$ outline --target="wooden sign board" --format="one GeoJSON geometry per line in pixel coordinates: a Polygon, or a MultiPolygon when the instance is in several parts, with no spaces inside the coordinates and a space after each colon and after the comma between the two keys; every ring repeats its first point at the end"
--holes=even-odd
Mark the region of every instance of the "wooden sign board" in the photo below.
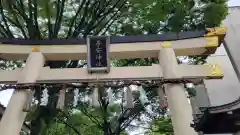
{"type": "Polygon", "coordinates": [[[109,50],[110,38],[107,36],[88,36],[87,39],[87,46],[88,64],[88,72],[91,73],[107,73],[110,71],[110,67],[109,54],[109,50]]]}

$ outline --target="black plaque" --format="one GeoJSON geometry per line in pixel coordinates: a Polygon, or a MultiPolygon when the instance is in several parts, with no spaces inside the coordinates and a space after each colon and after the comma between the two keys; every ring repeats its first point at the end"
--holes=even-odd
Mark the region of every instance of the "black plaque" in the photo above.
{"type": "Polygon", "coordinates": [[[109,47],[110,41],[108,36],[89,36],[87,37],[88,61],[88,70],[90,73],[97,72],[106,72],[108,73],[110,68],[109,61],[108,53],[109,51],[109,47]]]}

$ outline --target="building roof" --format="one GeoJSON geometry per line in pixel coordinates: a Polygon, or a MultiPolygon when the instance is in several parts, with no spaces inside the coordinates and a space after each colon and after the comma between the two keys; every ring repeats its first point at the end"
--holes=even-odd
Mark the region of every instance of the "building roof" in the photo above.
{"type": "Polygon", "coordinates": [[[218,106],[214,106],[202,108],[200,108],[201,112],[200,114],[195,114],[194,124],[190,125],[197,131],[201,131],[205,134],[216,134],[231,133],[235,133],[239,131],[240,127],[240,116],[239,118],[240,110],[240,98],[230,103],[218,106]]]}

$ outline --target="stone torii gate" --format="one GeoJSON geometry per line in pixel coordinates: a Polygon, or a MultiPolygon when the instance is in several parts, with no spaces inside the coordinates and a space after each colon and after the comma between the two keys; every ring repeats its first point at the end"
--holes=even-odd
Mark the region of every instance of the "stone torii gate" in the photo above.
{"type": "MultiPolygon", "coordinates": [[[[17,40],[0,39],[0,58],[7,60],[26,60],[25,68],[8,71],[4,70],[0,71],[0,83],[8,84],[27,85],[50,83],[63,83],[86,82],[93,83],[97,81],[104,82],[119,80],[156,80],[165,83],[168,105],[171,111],[174,130],[175,135],[196,135],[197,133],[189,126],[192,121],[192,111],[182,83],[185,81],[194,81],[200,79],[222,78],[223,74],[219,66],[215,64],[197,65],[178,64],[176,56],[207,55],[215,52],[216,48],[220,45],[225,33],[225,28],[217,28],[209,30],[175,33],[168,33],[161,35],[122,36],[100,37],[89,37],[86,43],[85,39],[51,40],[34,41],[15,39],[17,40]],[[130,59],[133,58],[159,58],[160,65],[129,67],[109,67],[109,59],[130,59]],[[45,61],[62,60],[88,60],[88,68],[66,68],[52,69],[44,66],[45,61]]],[[[22,89],[15,90],[10,100],[0,123],[0,133],[4,135],[19,135],[23,123],[27,113],[23,110],[32,98],[30,89],[18,86],[22,89]]]]}

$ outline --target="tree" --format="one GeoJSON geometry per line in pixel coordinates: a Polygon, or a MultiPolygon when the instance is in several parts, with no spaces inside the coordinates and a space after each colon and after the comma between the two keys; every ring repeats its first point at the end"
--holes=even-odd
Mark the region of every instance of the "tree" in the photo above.
{"type": "MultiPolygon", "coordinates": [[[[91,120],[90,120],[88,116],[84,115],[85,111],[84,113],[77,111],[79,112],[74,113],[67,117],[62,115],[58,115],[53,121],[50,126],[47,130],[46,135],[71,135],[75,134],[82,135],[92,135],[94,134],[99,135],[103,134],[103,133],[102,129],[91,120]],[[73,129],[74,126],[74,131],[73,129]],[[69,124],[66,124],[67,123],[69,124]]],[[[97,119],[102,116],[98,114],[101,110],[99,109],[97,109],[90,111],[90,109],[94,109],[89,107],[88,109],[87,107],[89,113],[87,114],[89,115],[93,115],[97,119]]],[[[113,112],[117,107],[117,103],[116,105],[112,105],[108,111],[113,112]]],[[[124,132],[120,134],[122,135],[127,134],[124,132]]]]}
{"type": "Polygon", "coordinates": [[[88,119],[88,117],[84,115],[79,112],[78,113],[72,114],[72,115],[65,119],[62,119],[65,117],[62,117],[58,116],[46,131],[46,135],[71,135],[76,134],[76,133],[80,135],[81,134],[87,135],[98,134],[102,134],[102,130],[99,129],[92,121],[88,119]],[[74,128],[75,131],[73,131],[71,126],[74,126],[75,130],[74,128]],[[67,122],[69,124],[64,124],[67,122]]]}
{"type": "Polygon", "coordinates": [[[149,130],[149,135],[173,135],[173,129],[171,121],[172,120],[168,117],[160,117],[158,118],[157,118],[154,120],[153,121],[151,124],[151,128],[149,130]]]}
{"type": "MultiPolygon", "coordinates": [[[[19,38],[35,40],[62,38],[71,38],[86,37],[86,35],[102,35],[106,34],[113,35],[125,35],[148,34],[164,33],[169,31],[176,32],[189,30],[202,29],[206,27],[212,27],[220,25],[227,13],[226,0],[200,0],[196,1],[192,0],[150,0],[146,1],[136,0],[82,0],[78,1],[68,0],[0,0],[0,14],[1,18],[0,29],[0,36],[7,38],[19,38]]],[[[35,97],[38,102],[36,109],[32,109],[31,124],[31,134],[35,135],[47,132],[46,128],[51,129],[52,122],[55,121],[59,114],[59,110],[55,109],[59,93],[59,88],[53,87],[48,90],[49,99],[46,106],[41,105],[41,89],[36,90],[35,97]]],[[[123,130],[127,128],[132,129],[131,120],[137,120],[142,123],[140,117],[143,115],[149,118],[154,118],[158,115],[165,112],[158,108],[157,99],[156,88],[144,88],[149,102],[143,106],[138,99],[135,108],[130,110],[130,114],[126,111],[118,112],[121,117],[117,119],[118,125],[124,124],[123,128],[113,131],[119,134],[123,130]],[[146,108],[150,104],[154,113],[150,113],[146,108]],[[128,113],[127,118],[123,117],[128,113]]],[[[150,58],[144,59],[137,59],[114,61],[116,66],[150,65],[153,63],[158,63],[158,60],[150,58]]],[[[77,67],[81,67],[86,63],[77,61],[49,61],[45,64],[53,68],[67,67],[72,68],[77,67]]],[[[105,115],[109,105],[103,98],[100,103],[104,113],[100,116],[105,116],[101,128],[104,134],[109,134],[110,125],[114,124],[106,120],[110,117],[105,115]]],[[[76,116],[70,112],[75,108],[72,104],[69,104],[64,112],[68,115],[65,117],[76,116]]],[[[20,67],[22,62],[6,62],[16,67],[20,67]]],[[[73,94],[68,91],[68,100],[73,100],[73,94]]],[[[63,125],[68,125],[69,123],[63,122],[59,125],[61,131],[63,125]]],[[[120,89],[116,89],[115,94],[119,93],[120,89]]],[[[87,116],[92,119],[98,116],[87,116]]],[[[9,67],[5,63],[1,66],[9,67]]],[[[89,114],[88,111],[84,116],[89,114]]],[[[139,94],[135,93],[136,97],[139,94]]],[[[77,108],[80,110],[84,108],[77,108]]]]}

